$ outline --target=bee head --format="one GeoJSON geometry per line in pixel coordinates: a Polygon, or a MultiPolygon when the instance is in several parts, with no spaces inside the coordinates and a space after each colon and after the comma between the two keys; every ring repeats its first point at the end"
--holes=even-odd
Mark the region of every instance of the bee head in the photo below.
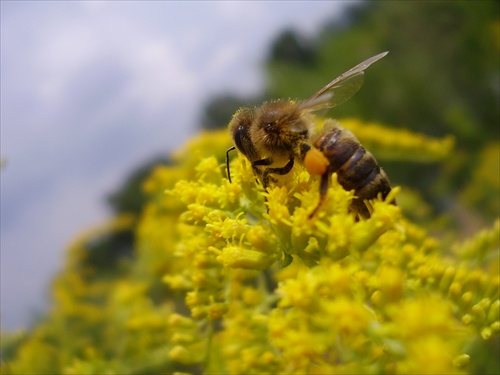
{"type": "Polygon", "coordinates": [[[234,115],[229,125],[229,131],[231,138],[232,138],[237,149],[251,161],[259,160],[259,157],[254,144],[252,141],[250,134],[250,128],[254,118],[254,114],[252,110],[248,108],[240,108],[234,115]]]}
{"type": "Polygon", "coordinates": [[[302,111],[298,109],[297,103],[289,100],[278,100],[264,103],[261,107],[257,109],[251,128],[251,133],[252,139],[259,141],[259,145],[269,152],[289,154],[290,150],[294,148],[298,140],[306,138],[308,133],[308,127],[302,116],[302,111]]]}

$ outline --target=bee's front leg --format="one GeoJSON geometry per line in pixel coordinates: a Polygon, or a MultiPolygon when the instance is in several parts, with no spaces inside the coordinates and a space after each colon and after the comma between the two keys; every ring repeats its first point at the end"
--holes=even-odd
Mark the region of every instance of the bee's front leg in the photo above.
{"type": "Polygon", "coordinates": [[[269,174],[285,175],[289,173],[293,167],[294,163],[294,157],[290,155],[290,158],[286,165],[282,167],[276,168],[268,168],[263,171],[262,175],[264,188],[267,188],[269,181],[270,178],[269,174]]]}
{"type": "Polygon", "coordinates": [[[264,174],[267,169],[265,167],[271,165],[273,163],[273,159],[271,158],[263,158],[265,159],[260,159],[252,162],[252,168],[254,173],[257,177],[259,181],[263,184],[264,189],[267,188],[268,183],[268,179],[267,174],[265,179],[264,174]],[[258,168],[260,167],[264,167],[265,168],[258,168]]]}
{"type": "MultiPolygon", "coordinates": [[[[277,168],[265,168],[262,172],[261,177],[261,181],[263,185],[264,190],[266,190],[269,184],[270,179],[274,182],[277,181],[269,174],[285,175],[289,173],[293,167],[294,163],[294,157],[291,155],[289,160],[285,166],[277,168]]],[[[256,162],[266,162],[270,159],[263,159],[256,162]]],[[[264,198],[267,204],[267,197],[264,198]]],[[[272,163],[266,164],[268,165],[272,163]]],[[[269,213],[269,207],[268,210],[269,213]]]]}

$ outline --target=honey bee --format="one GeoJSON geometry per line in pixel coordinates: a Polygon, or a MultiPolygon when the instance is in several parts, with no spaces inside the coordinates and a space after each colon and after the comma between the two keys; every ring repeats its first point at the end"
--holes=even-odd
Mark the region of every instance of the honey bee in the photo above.
{"type": "Polygon", "coordinates": [[[270,181],[275,181],[274,175],[286,175],[291,171],[296,161],[302,163],[309,173],[320,176],[320,201],[309,217],[314,216],[324,201],[331,182],[332,173],[337,173],[338,182],[346,190],[354,190],[355,196],[350,205],[351,210],[361,217],[366,218],[370,217],[370,211],[365,202],[378,197],[386,198],[391,189],[387,175],[378,165],[373,155],[363,147],[353,133],[341,127],[332,119],[327,119],[319,130],[312,113],[318,110],[336,107],[351,98],[360,88],[363,82],[364,70],[387,54],[383,52],[362,62],[336,78],[305,101],[275,100],[263,103],[259,108],[240,108],[234,115],[229,125],[229,132],[235,144],[226,151],[226,164],[229,181],[231,181],[229,166],[229,152],[237,148],[250,162],[254,173],[265,189],[269,186],[270,181]]]}

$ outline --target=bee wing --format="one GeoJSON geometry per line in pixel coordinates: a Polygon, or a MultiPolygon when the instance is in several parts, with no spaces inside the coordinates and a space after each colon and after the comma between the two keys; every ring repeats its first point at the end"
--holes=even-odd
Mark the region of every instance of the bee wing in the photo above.
{"type": "Polygon", "coordinates": [[[299,106],[300,109],[307,109],[314,110],[324,108],[332,108],[343,103],[352,97],[362,86],[364,78],[364,70],[372,64],[388,54],[388,52],[383,52],[372,57],[355,66],[332,81],[313,95],[299,106]]]}

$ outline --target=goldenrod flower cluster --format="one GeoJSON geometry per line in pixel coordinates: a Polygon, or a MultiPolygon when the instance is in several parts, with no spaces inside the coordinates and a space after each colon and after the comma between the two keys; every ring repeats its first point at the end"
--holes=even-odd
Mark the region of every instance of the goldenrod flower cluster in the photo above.
{"type": "MultiPolygon", "coordinates": [[[[390,204],[400,190],[396,187],[385,202],[376,201],[371,204],[372,216],[359,222],[349,211],[349,202],[354,195],[337,184],[335,175],[326,202],[314,218],[308,217],[320,199],[318,181],[299,166],[265,191],[256,181],[248,163],[241,155],[231,162],[232,184],[228,181],[220,159],[200,156],[193,177],[178,182],[166,191],[165,202],[175,200],[182,212],[177,226],[179,239],[172,251],[182,266],[166,274],[163,279],[170,289],[183,293],[192,321],[191,341],[180,342],[170,352],[171,358],[182,363],[199,363],[205,372],[240,373],[462,373],[466,373],[468,362],[481,359],[470,358],[468,350],[477,338],[488,340],[499,335],[499,291],[498,260],[486,270],[481,262],[470,262],[464,254],[492,254],[498,247],[499,224],[461,247],[462,256],[445,255],[438,241],[404,219],[400,207],[390,204]]],[[[423,137],[406,133],[400,148],[410,153],[417,147],[431,159],[443,157],[450,149],[450,138],[423,143],[423,137]]],[[[195,142],[191,144],[186,154],[191,161],[203,147],[195,142]]],[[[357,126],[359,121],[347,121],[349,127],[357,126]]]]}
{"type": "MultiPolygon", "coordinates": [[[[232,183],[227,180],[224,161],[225,150],[230,146],[227,132],[203,133],[175,155],[176,165],[158,167],[144,185],[151,199],[135,224],[122,217],[116,225],[134,225],[137,237],[135,260],[123,266],[128,271],[110,281],[104,277],[92,278],[92,269],[81,270],[81,242],[74,244],[71,261],[54,286],[55,306],[48,322],[28,338],[10,338],[24,343],[17,358],[1,366],[5,374],[28,369],[41,357],[44,371],[57,370],[61,373],[181,373],[364,374],[463,374],[491,370],[498,361],[498,341],[500,328],[499,257],[500,221],[467,241],[452,246],[428,235],[426,231],[406,219],[401,207],[390,203],[405,192],[396,187],[385,200],[370,203],[371,218],[359,221],[348,209],[354,193],[343,190],[334,175],[325,202],[312,219],[310,215],[319,201],[319,180],[298,166],[264,191],[244,157],[234,154],[230,164],[232,183]]],[[[418,148],[423,161],[447,157],[451,140],[430,140],[408,133],[401,133],[398,156],[418,148]]],[[[388,133],[379,129],[376,135],[359,135],[373,138],[374,146],[385,144],[388,133]]],[[[348,120],[342,124],[354,129],[360,121],[348,120]]]]}

